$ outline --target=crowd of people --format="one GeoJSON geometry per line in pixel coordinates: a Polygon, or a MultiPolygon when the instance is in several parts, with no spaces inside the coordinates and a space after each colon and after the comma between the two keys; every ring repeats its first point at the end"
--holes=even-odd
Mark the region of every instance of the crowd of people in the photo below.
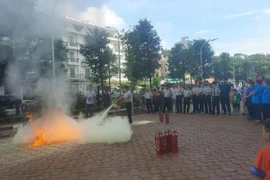
{"type": "Polygon", "coordinates": [[[179,113],[205,114],[216,115],[223,114],[225,115],[240,114],[240,109],[243,109],[243,114],[250,120],[258,123],[270,117],[270,80],[259,77],[255,81],[251,80],[241,82],[241,86],[237,81],[234,86],[225,79],[220,82],[216,81],[210,84],[210,83],[206,81],[198,82],[192,85],[184,85],[180,83],[163,84],[160,89],[146,88],[140,92],[141,101],[147,108],[148,113],[172,112],[179,113]],[[191,109],[191,102],[193,108],[191,109]]]}

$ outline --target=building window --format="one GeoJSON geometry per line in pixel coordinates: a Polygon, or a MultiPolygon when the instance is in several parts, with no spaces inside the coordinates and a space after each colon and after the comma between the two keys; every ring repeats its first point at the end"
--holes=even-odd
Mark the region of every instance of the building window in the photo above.
{"type": "Polygon", "coordinates": [[[90,75],[90,69],[89,68],[85,68],[85,78],[88,78],[90,75]]]}
{"type": "Polygon", "coordinates": [[[70,77],[73,77],[74,79],[75,75],[75,68],[74,67],[70,67],[70,77]]]}
{"type": "Polygon", "coordinates": [[[68,55],[69,58],[70,63],[71,62],[75,62],[75,53],[73,52],[69,52],[69,57],[68,55]]]}
{"type": "Polygon", "coordinates": [[[68,39],[69,45],[72,46],[76,46],[76,44],[74,36],[69,36],[68,39]]]}
{"type": "Polygon", "coordinates": [[[113,48],[115,52],[119,52],[119,49],[118,44],[114,44],[113,47],[113,48]]]}

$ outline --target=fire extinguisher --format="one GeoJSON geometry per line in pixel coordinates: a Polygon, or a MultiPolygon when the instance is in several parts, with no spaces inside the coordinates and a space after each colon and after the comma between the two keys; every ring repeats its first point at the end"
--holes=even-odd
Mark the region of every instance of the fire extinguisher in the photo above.
{"type": "Polygon", "coordinates": [[[157,155],[161,155],[162,153],[162,135],[163,134],[159,133],[155,135],[156,150],[157,155]]]}
{"type": "Polygon", "coordinates": [[[164,113],[159,113],[159,116],[160,122],[163,122],[164,119],[162,118],[164,117],[163,114],[164,113]]]}
{"type": "Polygon", "coordinates": [[[165,114],[166,124],[169,124],[169,114],[167,113],[165,114]]]}
{"type": "Polygon", "coordinates": [[[162,135],[162,151],[163,153],[167,153],[168,151],[168,149],[167,144],[168,146],[167,141],[167,135],[168,134],[164,133],[162,135]]]}
{"type": "Polygon", "coordinates": [[[171,135],[171,152],[173,153],[177,153],[178,151],[178,138],[177,131],[174,131],[171,135]]]}
{"type": "Polygon", "coordinates": [[[171,152],[171,141],[172,135],[170,130],[169,130],[165,133],[167,133],[167,151],[170,152],[171,152]]]}

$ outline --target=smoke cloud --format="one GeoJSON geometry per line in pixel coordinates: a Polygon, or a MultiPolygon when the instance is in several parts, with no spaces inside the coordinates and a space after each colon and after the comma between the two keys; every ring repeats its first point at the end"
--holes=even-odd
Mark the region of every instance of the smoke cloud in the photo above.
{"type": "Polygon", "coordinates": [[[43,115],[40,119],[34,122],[30,122],[26,125],[19,128],[18,133],[14,136],[13,141],[16,144],[34,144],[37,140],[37,136],[42,137],[42,141],[39,141],[40,145],[62,142],[72,141],[76,141],[80,143],[109,143],[107,144],[128,142],[131,138],[132,134],[132,129],[129,123],[127,118],[117,117],[106,117],[110,109],[109,107],[103,114],[99,114],[91,118],[87,119],[79,119],[79,122],[76,121],[68,116],[59,108],[43,115]]]}

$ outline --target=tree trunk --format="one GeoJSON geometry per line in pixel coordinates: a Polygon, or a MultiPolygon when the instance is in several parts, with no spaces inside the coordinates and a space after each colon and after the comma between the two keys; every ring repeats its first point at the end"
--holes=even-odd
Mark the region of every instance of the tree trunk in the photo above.
{"type": "Polygon", "coordinates": [[[152,77],[151,75],[149,79],[150,83],[150,89],[152,86],[152,77]]]}
{"type": "Polygon", "coordinates": [[[185,87],[185,73],[183,76],[183,84],[185,87]]]}

